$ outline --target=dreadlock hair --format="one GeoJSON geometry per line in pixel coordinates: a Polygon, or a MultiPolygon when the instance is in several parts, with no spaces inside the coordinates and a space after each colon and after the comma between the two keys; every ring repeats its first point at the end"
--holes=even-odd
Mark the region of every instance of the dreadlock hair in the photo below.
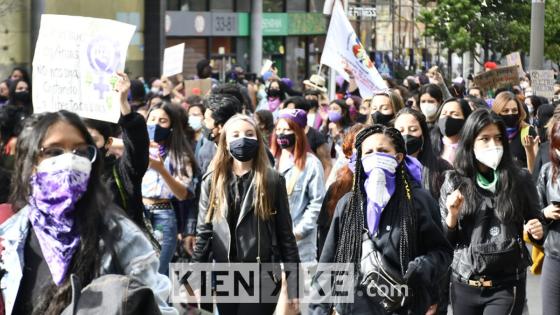
{"type": "MultiPolygon", "coordinates": [[[[341,219],[342,230],[337,241],[335,256],[335,263],[354,263],[355,268],[359,266],[362,253],[362,234],[366,228],[364,218],[365,204],[367,199],[364,184],[367,177],[361,161],[362,153],[362,143],[369,137],[375,134],[382,134],[390,138],[397,152],[406,156],[405,143],[399,131],[394,128],[377,124],[364,129],[356,136],[355,145],[357,155],[352,194],[341,219]]],[[[401,273],[405,273],[409,263],[416,255],[417,215],[414,208],[410,185],[409,175],[403,161],[396,168],[396,189],[388,204],[394,204],[397,212],[390,215],[399,219],[399,225],[401,229],[399,244],[399,258],[401,273]]]]}

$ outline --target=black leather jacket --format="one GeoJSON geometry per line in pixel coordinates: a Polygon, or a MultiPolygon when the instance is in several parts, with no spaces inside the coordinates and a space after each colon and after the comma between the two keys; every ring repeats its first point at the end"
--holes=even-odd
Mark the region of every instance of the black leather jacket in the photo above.
{"type": "MultiPolygon", "coordinates": [[[[552,164],[549,162],[542,167],[538,178],[537,187],[541,203],[541,209],[546,207],[553,202],[560,201],[560,194],[559,177],[554,182],[552,179],[552,164]]],[[[548,232],[547,237],[544,243],[545,254],[560,260],[560,221],[551,221],[548,227],[548,232]]]]}
{"type": "MultiPolygon", "coordinates": [[[[252,183],[245,195],[235,233],[236,239],[232,238],[227,219],[227,208],[222,210],[221,218],[215,220],[211,223],[206,223],[206,216],[209,204],[209,196],[212,172],[207,173],[204,177],[201,189],[199,208],[196,244],[194,249],[193,262],[207,262],[205,250],[209,248],[208,243],[211,242],[212,259],[217,262],[229,262],[230,241],[236,241],[237,257],[240,262],[256,262],[259,252],[262,263],[274,262],[295,263],[300,262],[296,241],[292,229],[292,222],[284,178],[270,167],[266,174],[267,184],[267,189],[270,193],[268,198],[273,198],[272,204],[276,212],[271,219],[265,221],[255,216],[253,204],[254,200],[254,187],[252,183]],[[255,234],[260,229],[259,237],[255,234]],[[257,247],[260,239],[260,249],[257,247]],[[275,234],[276,240],[272,239],[275,234]]],[[[289,290],[289,296],[293,297],[294,291],[289,290]]]]}
{"type": "MultiPolygon", "coordinates": [[[[453,261],[451,266],[454,276],[459,277],[465,280],[482,276],[492,279],[504,279],[508,277],[517,275],[524,276],[526,269],[531,263],[530,256],[526,247],[523,242],[523,220],[518,222],[511,220],[503,222],[496,216],[495,211],[497,199],[494,194],[477,186],[474,196],[470,196],[464,192],[464,178],[454,171],[450,171],[446,174],[439,201],[443,227],[448,240],[455,247],[453,261]],[[449,229],[445,220],[448,213],[446,205],[446,198],[458,187],[465,198],[474,198],[476,206],[475,212],[470,215],[460,215],[458,223],[454,229],[449,229]]],[[[530,174],[526,170],[521,170],[520,178],[523,186],[519,190],[525,192],[522,200],[525,206],[518,207],[522,214],[524,222],[536,218],[543,222],[544,218],[539,210],[538,197],[535,185],[530,174]]],[[[532,239],[535,243],[542,243],[542,241],[536,241],[532,239]]]]}

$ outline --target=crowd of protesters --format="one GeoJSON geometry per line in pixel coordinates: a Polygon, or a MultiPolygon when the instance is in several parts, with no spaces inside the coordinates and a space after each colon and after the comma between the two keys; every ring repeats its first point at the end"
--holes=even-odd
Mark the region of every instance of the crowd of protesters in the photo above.
{"type": "Polygon", "coordinates": [[[334,308],[338,314],[446,314],[451,307],[453,314],[522,314],[526,313],[527,269],[541,275],[543,314],[560,314],[560,257],[560,128],[560,80],[555,86],[555,97],[550,100],[533,94],[530,76],[521,77],[519,85],[486,89],[458,76],[449,85],[435,68],[398,80],[385,76],[388,89],[363,98],[354,81],[337,80],[335,99],[328,98],[324,76],[314,75],[300,83],[280,76],[274,65],[260,77],[246,73],[242,67],[233,67],[223,83],[215,79],[210,61],[199,61],[194,79],[210,81],[208,92],[189,86],[182,76],[131,79],[119,71],[114,93],[119,94],[121,117],[117,124],[87,119],[68,111],[33,114],[31,77],[24,68],[16,68],[0,85],[0,314],[79,314],[79,309],[100,310],[102,306],[84,302],[96,285],[102,287],[98,303],[118,308],[124,291],[127,303],[138,306],[138,314],[185,314],[192,305],[169,304],[170,263],[303,263],[312,274],[318,263],[354,263],[357,271],[354,303],[300,303],[294,285],[279,272],[274,275],[283,285],[275,303],[215,303],[195,306],[218,314],[331,314],[334,308]],[[371,298],[361,291],[381,283],[370,272],[389,273],[396,284],[408,285],[413,294],[396,301],[391,296],[371,298]]]}

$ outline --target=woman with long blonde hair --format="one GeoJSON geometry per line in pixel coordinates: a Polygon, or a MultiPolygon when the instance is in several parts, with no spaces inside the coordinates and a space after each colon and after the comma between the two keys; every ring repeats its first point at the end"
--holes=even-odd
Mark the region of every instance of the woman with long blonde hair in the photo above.
{"type": "MultiPolygon", "coordinates": [[[[299,256],[295,238],[292,229],[292,223],[284,179],[270,166],[262,136],[254,120],[247,116],[238,114],[229,119],[223,127],[218,143],[217,151],[207,173],[203,179],[200,198],[196,246],[193,255],[193,262],[210,262],[210,251],[215,262],[299,263],[299,256]]],[[[238,314],[273,314],[276,303],[242,304],[222,303],[218,300],[218,308],[221,315],[238,314]]],[[[297,308],[295,296],[298,286],[289,282],[290,306],[297,308]]],[[[274,278],[279,280],[281,276],[279,272],[274,274],[274,278]]]]}

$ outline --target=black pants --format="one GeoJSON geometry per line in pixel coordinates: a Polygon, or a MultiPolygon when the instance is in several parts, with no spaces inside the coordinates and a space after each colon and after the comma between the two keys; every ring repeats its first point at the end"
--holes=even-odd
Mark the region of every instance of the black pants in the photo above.
{"type": "Polygon", "coordinates": [[[543,314],[560,314],[560,260],[549,256],[545,256],[542,272],[541,281],[542,303],[542,308],[543,314]]]}
{"type": "Polygon", "coordinates": [[[451,285],[451,300],[453,315],[470,315],[474,314],[489,315],[505,315],[507,314],[522,315],[526,297],[526,279],[519,280],[507,285],[504,285],[491,288],[482,288],[472,287],[466,284],[457,281],[453,279],[451,285]]]}

